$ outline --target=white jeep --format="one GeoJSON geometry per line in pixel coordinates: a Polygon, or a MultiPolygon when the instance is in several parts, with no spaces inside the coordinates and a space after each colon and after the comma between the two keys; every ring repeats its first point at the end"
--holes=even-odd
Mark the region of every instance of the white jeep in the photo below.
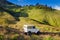
{"type": "Polygon", "coordinates": [[[39,29],[35,28],[35,26],[33,25],[24,25],[23,29],[24,31],[24,33],[28,33],[29,34],[33,33],[40,34],[40,33],[39,29]]]}

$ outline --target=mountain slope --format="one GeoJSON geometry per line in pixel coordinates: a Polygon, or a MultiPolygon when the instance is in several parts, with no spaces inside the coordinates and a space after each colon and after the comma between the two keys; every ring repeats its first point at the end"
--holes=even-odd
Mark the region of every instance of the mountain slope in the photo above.
{"type": "Polygon", "coordinates": [[[50,31],[50,30],[53,31],[53,27],[54,27],[54,31],[60,31],[58,28],[60,27],[60,11],[54,9],[45,5],[41,5],[39,4],[39,5],[29,5],[29,6],[26,5],[26,6],[24,6],[22,7],[22,6],[18,6],[18,5],[13,4],[6,1],[7,3],[5,4],[5,6],[2,6],[3,7],[3,9],[0,8],[1,13],[0,14],[2,14],[3,13],[5,15],[4,12],[6,12],[6,15],[8,15],[9,17],[6,16],[2,16],[0,15],[1,17],[3,17],[3,19],[2,19],[3,21],[1,21],[2,23],[1,24],[3,24],[3,22],[7,23],[7,25],[10,25],[11,27],[16,28],[16,25],[17,25],[17,29],[23,28],[22,27],[24,24],[33,24],[39,28],[41,28],[42,30],[45,29],[45,32],[47,30],[48,31],[49,30],[50,31]],[[8,19],[8,20],[6,20],[6,21],[8,21],[8,22],[5,22],[5,19],[8,19]],[[19,21],[16,22],[16,20],[18,20],[19,19],[19,21]],[[55,29],[56,27],[58,27],[57,29],[55,29]],[[15,23],[13,26],[13,23],[15,23]],[[10,24],[12,24],[11,26],[10,24]],[[4,10],[2,11],[2,10],[4,10]],[[4,18],[4,17],[6,17],[4,18]],[[12,23],[12,22],[14,22],[12,23]],[[50,28],[52,28],[50,29],[50,28]],[[15,22],[16,22],[16,23],[15,22]],[[47,26],[47,27],[46,27],[47,26]],[[42,27],[42,28],[41,27],[42,27]],[[46,27],[46,28],[45,27],[46,27]],[[52,29],[52,30],[51,30],[52,29]]]}
{"type": "Polygon", "coordinates": [[[29,14],[29,18],[36,20],[43,23],[52,25],[53,26],[60,26],[60,20],[59,22],[60,18],[59,20],[60,16],[60,13],[58,13],[55,11],[51,12],[53,11],[45,11],[41,9],[31,9],[33,10],[29,10],[27,13],[29,14]]]}

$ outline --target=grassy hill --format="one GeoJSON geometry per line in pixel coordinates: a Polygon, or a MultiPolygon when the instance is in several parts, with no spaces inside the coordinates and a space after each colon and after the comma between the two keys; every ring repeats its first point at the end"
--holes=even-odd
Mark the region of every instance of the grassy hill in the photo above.
{"type": "Polygon", "coordinates": [[[33,10],[28,10],[27,14],[28,13],[29,14],[29,18],[33,19],[42,23],[47,24],[54,26],[60,27],[58,26],[60,26],[60,22],[59,19],[60,21],[59,17],[60,19],[60,14],[55,11],[45,11],[41,9],[31,9],[33,10]]]}
{"type": "MultiPolygon", "coordinates": [[[[27,6],[29,5],[23,6],[19,6],[14,4],[7,1],[3,1],[7,3],[2,6],[3,7],[0,6],[0,25],[4,26],[2,27],[4,28],[0,28],[0,39],[3,40],[19,40],[17,39],[24,40],[60,40],[60,35],[53,35],[55,34],[51,35],[47,35],[49,34],[43,35],[34,35],[34,34],[30,36],[22,34],[18,34],[15,32],[11,32],[13,31],[17,31],[13,29],[17,29],[18,31],[16,32],[18,32],[22,31],[23,25],[26,24],[30,24],[35,25],[39,30],[40,28],[40,32],[60,32],[60,10],[57,10],[47,6],[48,5],[35,4],[37,5],[31,5],[27,6]],[[6,27],[7,26],[9,27],[6,27]]],[[[1,2],[2,0],[0,2],[1,5],[1,2]]],[[[3,5],[3,2],[2,3],[3,5]]]]}
{"type": "Polygon", "coordinates": [[[44,30],[50,31],[52,29],[52,30],[56,31],[54,30],[58,31],[57,30],[59,31],[60,23],[60,18],[59,20],[60,16],[60,11],[47,6],[48,5],[35,4],[37,5],[29,5],[28,7],[28,5],[21,7],[23,6],[20,6],[7,2],[7,4],[4,4],[6,5],[2,7],[5,9],[1,9],[0,7],[0,12],[1,16],[0,14],[1,18],[0,18],[2,21],[0,23],[3,25],[4,22],[6,24],[7,22],[7,25],[13,26],[15,28],[16,24],[18,27],[16,28],[20,28],[25,24],[33,24],[39,28],[43,30],[46,26],[48,27],[44,30]],[[20,21],[15,20],[18,19],[20,21]],[[7,15],[8,15],[8,16],[7,17],[7,15]],[[14,24],[15,25],[13,25],[13,24],[14,24]],[[41,28],[42,27],[44,28],[41,28]],[[57,27],[59,28],[56,28],[57,27]],[[53,29],[54,28],[56,29],[53,29]],[[51,29],[50,29],[50,28],[51,28],[51,29]]]}

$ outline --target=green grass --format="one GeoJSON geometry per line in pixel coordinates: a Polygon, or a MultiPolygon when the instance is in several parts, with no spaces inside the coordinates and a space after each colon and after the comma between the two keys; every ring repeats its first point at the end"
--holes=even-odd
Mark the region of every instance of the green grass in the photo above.
{"type": "MultiPolygon", "coordinates": [[[[22,9],[18,7],[10,8],[9,10],[16,12],[24,12],[27,13],[29,18],[32,19],[33,19],[40,22],[48,25],[48,24],[53,26],[60,27],[60,11],[57,10],[53,11],[49,11],[45,9],[41,8],[43,9],[39,9],[33,6],[32,5],[30,10],[28,6],[26,6],[22,8],[22,9]],[[22,10],[23,11],[21,11],[21,10],[22,10]]],[[[23,15],[24,13],[21,14],[23,15]]]]}
{"type": "Polygon", "coordinates": [[[49,23],[50,25],[60,27],[60,20],[59,22],[60,18],[60,15],[58,11],[58,13],[54,11],[45,11],[42,9],[31,9],[33,10],[28,10],[27,13],[29,14],[29,18],[36,20],[40,22],[45,23],[42,21],[45,21],[49,23]]]}
{"type": "MultiPolygon", "coordinates": [[[[37,28],[40,29],[40,32],[60,32],[60,11],[59,10],[54,10],[54,11],[52,11],[48,8],[48,10],[45,9],[45,7],[41,6],[42,7],[41,9],[36,6],[36,7],[35,6],[30,6],[30,8],[28,6],[25,6],[21,8],[17,6],[16,8],[16,5],[13,5],[11,4],[10,5],[8,4],[8,5],[4,5],[8,7],[5,7],[7,10],[9,10],[9,11],[14,11],[14,12],[17,12],[21,14],[19,18],[20,19],[20,21],[16,21],[15,18],[11,15],[9,13],[5,12],[5,11],[1,12],[2,9],[0,8],[0,25],[3,25],[5,27],[5,26],[8,26],[12,28],[19,29],[20,31],[24,31],[22,29],[24,24],[25,25],[25,24],[32,24],[32,25],[35,25],[37,29],[37,28]],[[26,17],[27,15],[26,14],[28,14],[28,17],[26,17]],[[25,16],[25,17],[21,17],[21,16],[25,16]],[[31,19],[33,19],[32,21],[31,19]],[[2,13],[4,13],[2,14],[2,13]],[[11,6],[12,5],[12,6],[11,6]],[[13,6],[13,7],[12,7],[13,6]],[[37,8],[36,8],[37,7],[37,8]],[[15,22],[16,22],[16,23],[15,22]],[[14,24],[15,23],[15,24],[14,24]]],[[[53,35],[33,35],[31,37],[26,35],[17,35],[15,36],[15,34],[7,34],[7,35],[4,35],[4,37],[0,35],[0,40],[4,40],[5,37],[7,36],[9,39],[11,39],[11,40],[17,40],[19,36],[20,40],[60,40],[60,36],[58,35],[53,36],[53,35]]],[[[12,13],[15,14],[15,13],[12,13]]]]}
{"type": "Polygon", "coordinates": [[[10,23],[8,23],[10,20],[10,22],[12,25],[11,21],[12,21],[15,20],[13,16],[12,16],[8,13],[4,11],[2,12],[0,12],[0,25],[6,26],[10,23]],[[7,21],[8,19],[9,21],[7,21]]]}
{"type": "MultiPolygon", "coordinates": [[[[54,32],[59,32],[59,31],[60,30],[55,28],[58,27],[59,29],[60,26],[60,12],[59,14],[60,11],[54,10],[56,11],[47,11],[43,9],[38,9],[34,7],[31,8],[33,9],[28,9],[28,6],[27,8],[23,7],[24,8],[17,8],[19,7],[15,8],[7,9],[15,12],[23,12],[20,14],[23,15],[25,14],[23,13],[27,13],[28,15],[28,17],[27,18],[23,17],[22,18],[20,17],[19,16],[20,20],[19,22],[16,22],[16,24],[13,24],[16,25],[18,25],[18,29],[22,29],[20,28],[25,24],[32,24],[36,26],[38,28],[43,31],[54,32]],[[36,21],[35,21],[29,19],[32,19],[36,20],[36,21]],[[53,29],[54,26],[55,29],[53,29]],[[57,31],[55,30],[59,30],[57,31]],[[16,8],[16,11],[15,10],[16,8]],[[36,22],[37,21],[38,21],[38,22],[36,22]],[[39,22],[41,22],[39,23],[38,23],[39,22]],[[41,24],[42,23],[44,24],[41,24]],[[46,24],[46,25],[45,26],[45,24],[46,24]],[[48,26],[48,24],[49,24],[49,25],[48,26]],[[51,26],[50,27],[50,25],[51,25],[51,26]]],[[[0,24],[3,24],[4,21],[6,24],[5,20],[7,19],[11,20],[15,20],[14,17],[12,17],[9,13],[5,12],[4,11],[4,16],[0,16],[3,18],[1,22],[3,22],[0,24]]],[[[6,22],[9,23],[10,23],[10,21],[6,22]]],[[[13,28],[15,26],[13,26],[12,24],[13,28]]],[[[13,14],[14,14],[14,13],[13,12],[13,14]]],[[[26,16],[27,15],[25,15],[25,16],[26,16]]]]}

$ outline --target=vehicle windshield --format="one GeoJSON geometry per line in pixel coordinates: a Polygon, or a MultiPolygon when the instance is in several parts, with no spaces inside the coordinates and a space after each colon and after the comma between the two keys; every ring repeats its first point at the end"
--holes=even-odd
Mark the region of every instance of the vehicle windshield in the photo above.
{"type": "Polygon", "coordinates": [[[28,29],[35,29],[35,26],[28,26],[28,29]]]}

